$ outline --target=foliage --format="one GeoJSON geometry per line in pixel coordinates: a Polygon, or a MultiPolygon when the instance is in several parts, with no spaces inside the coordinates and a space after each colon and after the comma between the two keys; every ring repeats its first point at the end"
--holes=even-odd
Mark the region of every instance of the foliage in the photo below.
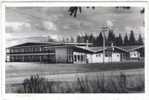
{"type": "MultiPolygon", "coordinates": [[[[70,16],[77,17],[78,12],[81,13],[82,13],[82,7],[78,6],[72,6],[74,7],[69,7],[68,11],[70,16]]],[[[121,8],[125,10],[130,10],[132,8],[129,6],[118,6],[114,7],[117,9],[121,9],[121,8]]],[[[141,12],[139,13],[144,14],[145,10],[144,8],[139,11],[141,12]]],[[[90,8],[95,9],[95,7],[93,6],[91,7],[87,7],[85,8],[90,8]]]]}
{"type": "Polygon", "coordinates": [[[133,88],[128,88],[128,83],[129,83],[126,75],[122,73],[121,72],[119,76],[110,76],[109,78],[105,78],[104,74],[99,77],[97,74],[97,77],[94,79],[92,79],[88,77],[79,77],[75,80],[77,81],[67,82],[51,82],[44,78],[42,78],[37,75],[33,75],[29,78],[31,79],[25,79],[22,85],[23,85],[23,88],[19,88],[17,92],[22,93],[120,93],[135,92],[139,92],[144,91],[144,81],[140,81],[142,80],[138,78],[137,82],[138,82],[141,84],[137,86],[137,85],[133,88]]]}
{"type": "MultiPolygon", "coordinates": [[[[134,37],[134,32],[132,31],[131,30],[129,38],[130,37],[129,39],[127,33],[126,33],[123,39],[120,33],[117,37],[115,34],[114,34],[112,30],[111,29],[108,33],[108,35],[105,39],[106,41],[106,45],[110,46],[111,44],[112,43],[117,46],[121,46],[125,45],[123,46],[134,45],[142,45],[144,44],[143,41],[141,34],[140,34],[138,39],[136,39],[135,35],[134,37]]],[[[103,44],[103,36],[101,32],[96,36],[93,36],[93,34],[89,35],[86,34],[81,36],[79,34],[77,37],[76,42],[81,43],[86,43],[88,39],[88,41],[89,43],[93,43],[94,46],[102,46],[103,44]]]]}

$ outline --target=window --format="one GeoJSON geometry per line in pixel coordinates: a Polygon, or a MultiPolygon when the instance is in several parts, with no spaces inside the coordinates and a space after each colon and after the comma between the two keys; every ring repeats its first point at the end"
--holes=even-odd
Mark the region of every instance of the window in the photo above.
{"type": "Polygon", "coordinates": [[[74,55],[74,60],[76,63],[76,55],[74,55]]]}
{"type": "Polygon", "coordinates": [[[81,55],[81,61],[83,61],[83,55],[81,55]]]}
{"type": "Polygon", "coordinates": [[[96,57],[100,57],[102,55],[100,54],[96,54],[96,57]]]}
{"type": "Polygon", "coordinates": [[[112,57],[112,52],[106,51],[105,54],[106,57],[112,57]]]}
{"type": "Polygon", "coordinates": [[[80,55],[78,55],[78,61],[80,61],[80,55]]]}

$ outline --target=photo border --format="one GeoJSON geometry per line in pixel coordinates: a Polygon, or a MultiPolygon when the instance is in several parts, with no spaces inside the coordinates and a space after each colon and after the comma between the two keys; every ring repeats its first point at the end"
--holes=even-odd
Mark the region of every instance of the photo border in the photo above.
{"type": "Polygon", "coordinates": [[[115,2],[106,1],[106,2],[101,1],[91,2],[82,2],[84,1],[78,2],[73,2],[57,1],[44,1],[46,2],[40,1],[28,1],[22,0],[24,1],[17,1],[11,0],[9,1],[5,1],[1,3],[2,7],[1,9],[2,13],[2,17],[1,24],[2,34],[0,38],[1,42],[1,55],[2,57],[0,59],[2,65],[1,66],[1,96],[6,99],[13,99],[18,100],[22,99],[22,98],[26,100],[33,99],[39,100],[42,99],[52,99],[56,100],[61,99],[70,99],[70,98],[74,100],[79,99],[88,99],[86,100],[93,99],[99,99],[110,100],[108,99],[117,100],[121,99],[123,100],[127,99],[127,100],[131,99],[130,100],[136,99],[137,100],[147,100],[147,97],[149,97],[148,92],[149,94],[149,88],[147,84],[149,84],[149,69],[147,66],[149,65],[147,62],[149,61],[149,57],[148,53],[149,49],[148,42],[149,44],[149,35],[147,34],[149,29],[148,24],[149,13],[148,11],[149,9],[148,2],[141,2],[137,1],[137,2],[132,1],[122,2],[117,1],[115,2]],[[145,73],[145,93],[105,93],[83,93],[65,93],[67,94],[62,93],[58,93],[40,94],[23,94],[9,93],[5,93],[5,55],[6,57],[5,50],[5,7],[28,7],[30,6],[35,7],[39,6],[38,7],[60,7],[79,6],[94,6],[105,7],[124,6],[141,7],[145,7],[145,14],[144,12],[145,20],[145,31],[144,35],[145,41],[145,69],[144,67],[145,73]]]}

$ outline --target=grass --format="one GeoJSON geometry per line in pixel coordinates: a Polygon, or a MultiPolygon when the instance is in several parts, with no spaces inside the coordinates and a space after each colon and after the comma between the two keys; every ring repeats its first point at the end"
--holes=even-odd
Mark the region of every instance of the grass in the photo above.
{"type": "Polygon", "coordinates": [[[6,63],[6,78],[9,77],[13,77],[29,75],[29,76],[33,74],[39,73],[40,74],[46,74],[51,75],[56,74],[60,74],[77,73],[92,72],[105,71],[120,70],[135,69],[140,68],[144,68],[144,63],[130,62],[132,63],[115,63],[99,64],[49,64],[33,63],[6,63]]]}
{"type": "Polygon", "coordinates": [[[96,79],[93,80],[87,77],[78,77],[77,80],[69,82],[63,82],[65,81],[60,82],[52,81],[48,81],[48,79],[40,77],[39,76],[38,74],[34,75],[33,75],[29,78],[25,79],[22,84],[22,87],[20,87],[15,91],[18,93],[129,93],[133,92],[135,93],[140,92],[144,92],[144,80],[140,77],[136,77],[134,82],[135,84],[130,86],[129,83],[133,83],[128,81],[131,81],[127,78],[131,77],[126,75],[122,73],[121,72],[119,76],[111,76],[108,78],[103,75],[99,77],[100,76],[96,76],[96,79]]]}
{"type": "MultiPolygon", "coordinates": [[[[52,94],[54,91],[62,93],[69,92],[80,92],[75,88],[79,88],[77,87],[80,79],[81,83],[83,81],[87,81],[88,83],[86,84],[90,84],[89,87],[97,87],[95,86],[97,85],[91,85],[95,82],[96,83],[102,83],[102,77],[99,75],[96,76],[96,74],[104,72],[105,73],[104,80],[106,80],[105,84],[114,84],[113,80],[119,80],[114,78],[116,76],[112,76],[112,77],[112,81],[110,77],[107,81],[107,75],[114,72],[115,73],[123,72],[127,77],[127,83],[131,86],[127,87],[130,89],[128,90],[138,91],[143,88],[142,87],[142,86],[138,87],[138,85],[136,85],[137,89],[136,90],[133,88],[136,83],[138,84],[138,83],[142,84],[144,81],[142,77],[144,77],[144,63],[138,62],[140,63],[135,62],[127,63],[116,63],[96,64],[52,64],[32,63],[20,63],[14,62],[16,63],[6,63],[6,93],[14,92],[18,91],[18,87],[19,88],[21,89],[19,91],[23,90],[22,84],[20,84],[24,79],[28,79],[29,81],[29,77],[38,73],[38,74],[40,77],[47,77],[49,79],[46,79],[44,78],[44,83],[46,80],[48,85],[49,84],[53,84],[52,87],[52,94]],[[78,81],[74,81],[72,78],[77,75],[79,77],[78,81]],[[58,79],[58,80],[54,81],[48,81],[50,78],[58,79]],[[66,80],[73,81],[71,82],[67,82],[66,80]],[[59,81],[59,78],[60,76],[61,81],[59,81]],[[111,82],[107,82],[111,80],[111,82]],[[141,75],[141,78],[137,78],[140,77],[141,75]],[[83,77],[86,76],[86,78],[83,77]],[[99,82],[97,80],[98,78],[99,82]],[[139,81],[142,80],[142,82],[139,81]],[[66,88],[69,87],[68,89],[66,88]],[[137,79],[137,83],[136,81],[137,79]]],[[[102,87],[102,86],[96,86],[99,87],[103,88],[102,87]]]]}

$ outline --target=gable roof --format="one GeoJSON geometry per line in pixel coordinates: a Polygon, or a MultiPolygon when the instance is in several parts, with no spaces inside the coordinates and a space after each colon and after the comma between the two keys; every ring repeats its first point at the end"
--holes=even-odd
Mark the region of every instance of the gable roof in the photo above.
{"type": "Polygon", "coordinates": [[[120,46],[120,48],[122,48],[128,51],[128,52],[131,51],[136,50],[142,48],[144,48],[144,45],[135,45],[133,46],[120,46]]]}
{"type": "MultiPolygon", "coordinates": [[[[101,47],[92,47],[80,46],[76,46],[77,48],[86,50],[93,53],[98,53],[103,51],[104,50],[103,47],[99,46],[101,47]]],[[[116,46],[110,47],[112,46],[107,46],[106,45],[105,50],[113,50],[113,48],[123,52],[128,52],[128,51],[122,48],[116,46]]]]}
{"type": "MultiPolygon", "coordinates": [[[[9,47],[7,48],[13,48],[22,47],[35,46],[63,46],[67,45],[68,46],[73,46],[71,45],[76,46],[78,45],[79,46],[84,46],[87,44],[85,43],[70,43],[56,42],[27,42],[22,44],[21,44],[9,47]]],[[[92,45],[92,43],[88,43],[88,45],[92,45]]]]}

